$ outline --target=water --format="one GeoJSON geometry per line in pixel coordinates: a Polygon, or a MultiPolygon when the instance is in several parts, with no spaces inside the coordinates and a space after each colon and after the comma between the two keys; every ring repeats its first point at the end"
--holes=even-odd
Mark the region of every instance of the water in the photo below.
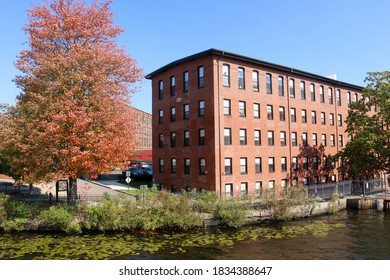
{"type": "Polygon", "coordinates": [[[325,216],[304,220],[258,225],[235,230],[227,229],[209,229],[199,230],[188,233],[145,233],[141,234],[127,233],[86,234],[78,236],[68,236],[60,234],[24,233],[0,233],[0,259],[115,259],[119,260],[130,259],[170,259],[199,260],[260,259],[281,260],[332,259],[336,260],[351,259],[390,259],[390,213],[379,213],[375,211],[366,210],[357,212],[343,211],[331,216],[325,216]]]}

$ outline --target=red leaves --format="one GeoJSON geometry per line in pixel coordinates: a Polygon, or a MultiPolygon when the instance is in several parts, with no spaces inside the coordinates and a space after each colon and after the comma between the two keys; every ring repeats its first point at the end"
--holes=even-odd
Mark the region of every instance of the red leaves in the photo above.
{"type": "Polygon", "coordinates": [[[7,158],[15,171],[23,172],[24,180],[35,181],[44,181],[65,177],[96,176],[101,172],[125,161],[135,149],[135,126],[137,121],[128,104],[135,89],[134,84],[142,79],[142,71],[137,67],[135,61],[120,48],[113,39],[122,32],[121,28],[113,26],[113,17],[110,8],[111,0],[101,4],[96,1],[90,6],[86,6],[85,2],[77,2],[73,0],[54,0],[50,6],[35,6],[29,13],[30,23],[24,28],[30,37],[29,41],[30,49],[20,53],[16,66],[24,74],[15,78],[15,82],[23,91],[15,107],[4,115],[7,120],[7,132],[0,133],[0,140],[7,139],[0,147],[0,152],[7,158]]]}

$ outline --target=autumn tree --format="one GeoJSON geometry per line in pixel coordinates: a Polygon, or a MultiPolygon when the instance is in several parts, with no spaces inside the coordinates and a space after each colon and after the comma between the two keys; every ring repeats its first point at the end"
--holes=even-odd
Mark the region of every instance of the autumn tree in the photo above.
{"type": "Polygon", "coordinates": [[[338,155],[341,160],[340,172],[345,175],[370,178],[383,172],[390,172],[390,132],[389,128],[390,124],[390,71],[384,72],[376,72],[368,73],[366,80],[367,86],[363,91],[363,96],[359,101],[350,105],[347,121],[347,131],[352,139],[338,155]]]}
{"type": "Polygon", "coordinates": [[[136,62],[126,53],[124,48],[119,47],[116,38],[124,29],[113,25],[113,14],[110,8],[112,1],[99,2],[95,1],[90,5],[74,0],[54,0],[41,5],[34,6],[28,13],[29,22],[24,29],[29,36],[28,49],[21,51],[15,65],[22,73],[14,79],[21,91],[15,106],[8,107],[1,113],[0,124],[0,156],[7,164],[15,176],[26,182],[35,182],[55,180],[62,178],[77,178],[81,176],[95,177],[102,172],[125,161],[133,152],[136,144],[135,133],[136,120],[129,105],[132,95],[136,90],[136,84],[142,79],[142,71],[136,66],[136,62]]]}

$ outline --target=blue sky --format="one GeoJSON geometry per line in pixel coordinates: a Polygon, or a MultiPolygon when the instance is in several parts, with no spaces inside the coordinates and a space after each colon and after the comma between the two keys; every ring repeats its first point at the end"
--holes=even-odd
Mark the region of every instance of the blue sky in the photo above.
{"type": "MultiPolygon", "coordinates": [[[[338,80],[363,86],[367,72],[390,70],[390,30],[390,0],[371,0],[367,1],[337,0],[320,1],[298,0],[293,1],[285,0],[198,0],[194,1],[172,0],[154,0],[149,1],[131,0],[115,0],[112,6],[116,25],[123,27],[125,31],[119,38],[119,44],[125,46],[127,53],[137,60],[139,67],[143,68],[145,75],[174,60],[211,48],[215,48],[323,75],[337,74],[338,80]]],[[[0,30],[2,37],[0,44],[0,103],[15,104],[15,98],[19,92],[12,80],[17,74],[14,63],[19,52],[28,46],[22,44],[28,40],[22,29],[27,22],[26,9],[44,2],[41,0],[19,0],[15,1],[2,1],[0,21],[0,30]]],[[[133,98],[133,106],[151,114],[151,81],[145,80],[140,91],[133,98]]]]}

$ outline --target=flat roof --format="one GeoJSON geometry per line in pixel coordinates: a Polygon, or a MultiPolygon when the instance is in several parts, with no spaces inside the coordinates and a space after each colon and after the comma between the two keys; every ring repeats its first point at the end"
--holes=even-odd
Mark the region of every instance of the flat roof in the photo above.
{"type": "Polygon", "coordinates": [[[289,73],[293,73],[304,77],[319,80],[331,84],[342,87],[346,87],[360,91],[364,89],[364,87],[344,82],[323,76],[304,71],[290,67],[285,66],[245,56],[221,50],[212,48],[207,50],[194,54],[172,62],[156,70],[145,76],[148,79],[152,79],[156,75],[161,73],[173,67],[184,63],[204,56],[211,55],[217,55],[226,57],[255,64],[263,67],[267,67],[279,70],[285,72],[289,73]]]}

